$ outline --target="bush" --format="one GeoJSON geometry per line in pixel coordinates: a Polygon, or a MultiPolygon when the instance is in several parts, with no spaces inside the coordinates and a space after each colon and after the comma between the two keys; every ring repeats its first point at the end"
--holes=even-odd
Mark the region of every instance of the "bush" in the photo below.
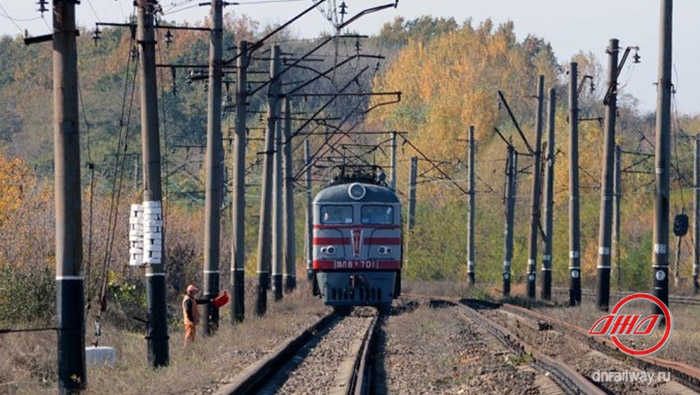
{"type": "Polygon", "coordinates": [[[36,266],[25,265],[18,267],[0,266],[0,284],[4,285],[0,288],[0,325],[7,326],[30,323],[51,323],[55,321],[55,303],[56,287],[53,272],[49,266],[42,265],[36,266]]]}

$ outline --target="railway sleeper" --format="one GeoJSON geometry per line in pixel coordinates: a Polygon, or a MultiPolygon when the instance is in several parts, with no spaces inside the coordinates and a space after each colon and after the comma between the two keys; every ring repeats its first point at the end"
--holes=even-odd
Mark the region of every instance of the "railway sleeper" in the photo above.
{"type": "Polygon", "coordinates": [[[554,359],[540,352],[536,349],[523,341],[503,327],[483,316],[471,307],[464,306],[462,310],[466,316],[470,318],[486,329],[506,346],[514,351],[519,355],[530,354],[533,359],[533,365],[540,370],[550,373],[551,377],[565,392],[573,394],[579,393],[601,395],[606,393],[588,380],[572,367],[560,361],[554,359]]]}

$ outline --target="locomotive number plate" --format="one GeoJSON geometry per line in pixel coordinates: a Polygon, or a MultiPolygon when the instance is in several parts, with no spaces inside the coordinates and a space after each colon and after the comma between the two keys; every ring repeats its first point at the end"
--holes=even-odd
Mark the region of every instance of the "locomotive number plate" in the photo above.
{"type": "Polygon", "coordinates": [[[333,269],[374,269],[378,268],[378,262],[375,260],[334,260],[333,263],[333,269]]]}

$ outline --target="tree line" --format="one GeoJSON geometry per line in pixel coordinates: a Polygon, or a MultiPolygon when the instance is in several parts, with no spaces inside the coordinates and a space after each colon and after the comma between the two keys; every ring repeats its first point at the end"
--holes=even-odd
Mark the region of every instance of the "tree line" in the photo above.
{"type": "MultiPolygon", "coordinates": [[[[471,20],[460,23],[451,18],[422,17],[412,20],[397,18],[367,40],[343,38],[316,54],[314,61],[289,73],[288,81],[304,81],[337,64],[337,54],[382,54],[375,73],[363,74],[355,83],[364,91],[402,91],[400,103],[375,108],[363,122],[363,129],[407,131],[406,138],[431,161],[420,160],[417,223],[411,235],[406,278],[466,281],[466,197],[433,168],[437,166],[456,183],[466,186],[466,130],[470,124],[476,125],[477,281],[497,284],[502,269],[503,195],[506,149],[493,130],[497,128],[524,150],[506,111],[498,105],[497,91],[504,91],[524,131],[534,134],[535,80],[541,73],[562,99],[566,95],[565,66],[570,61],[578,62],[581,75],[591,75],[598,88],[605,85],[597,55],[584,52],[562,63],[544,38],[530,36],[518,41],[512,21],[495,27],[489,19],[475,26],[471,20]]],[[[94,297],[107,288],[120,322],[133,323],[128,317],[144,304],[144,291],[139,271],[126,266],[127,214],[130,201],[140,188],[138,93],[132,36],[129,29],[103,28],[95,41],[94,29],[83,29],[78,39],[81,101],[81,138],[83,150],[84,226],[88,300],[94,308],[100,308],[94,297]]],[[[53,299],[38,295],[53,295],[53,221],[52,188],[53,134],[51,96],[51,46],[44,45],[24,46],[20,37],[0,37],[0,91],[5,99],[0,114],[0,277],[0,282],[18,284],[0,291],[2,314],[7,321],[51,320],[53,299]],[[11,310],[20,294],[32,309],[11,310]],[[33,289],[37,294],[17,293],[17,289],[33,289]]],[[[174,301],[187,283],[201,281],[202,229],[191,224],[202,224],[204,178],[202,164],[206,131],[206,86],[195,77],[206,68],[208,36],[197,31],[176,31],[172,43],[166,44],[165,31],[159,31],[159,63],[166,65],[202,64],[202,68],[159,67],[159,81],[168,229],[168,293],[174,301]]],[[[651,241],[651,177],[652,161],[636,163],[639,158],[625,157],[625,166],[640,172],[624,174],[621,256],[624,289],[648,285],[647,265],[651,241]]],[[[597,244],[602,128],[595,118],[602,116],[602,89],[585,88],[580,95],[581,117],[593,120],[581,123],[581,204],[584,280],[593,285],[597,244]]],[[[568,156],[565,100],[560,100],[557,109],[557,164],[555,186],[554,283],[564,285],[568,278],[567,218],[568,156]]],[[[633,98],[622,97],[618,126],[619,144],[629,150],[652,153],[653,115],[639,112],[633,98]]],[[[262,114],[265,97],[259,94],[250,99],[248,164],[250,175],[248,207],[258,207],[262,114]]],[[[529,192],[532,170],[526,157],[521,161],[513,273],[522,280],[525,273],[529,192]]],[[[689,200],[687,180],[692,179],[692,150],[689,144],[678,138],[674,170],[677,175],[673,197],[678,212],[689,200]]],[[[226,16],[225,47],[233,48],[239,39],[256,40],[270,30],[247,17],[226,16]]],[[[301,40],[285,32],[278,41],[289,58],[309,50],[321,40],[301,40]]],[[[399,147],[398,189],[406,198],[409,160],[418,153],[405,143],[399,147]]],[[[247,267],[254,272],[257,210],[248,209],[247,267]]],[[[311,96],[294,99],[295,117],[302,118],[320,107],[323,99],[311,96]]],[[[224,209],[221,257],[230,256],[230,212],[224,209]]],[[[336,102],[322,112],[328,120],[345,116],[349,104],[336,102]]],[[[679,133],[698,129],[698,117],[678,115],[679,133]]],[[[298,265],[303,268],[303,221],[297,221],[298,265]]],[[[369,62],[357,62],[335,71],[347,79],[369,62]]],[[[323,79],[316,90],[337,90],[340,77],[323,79]]],[[[224,139],[232,138],[233,116],[224,112],[224,139]]],[[[232,77],[226,74],[224,92],[227,101],[234,95],[232,77]]],[[[367,109],[378,103],[367,98],[356,98],[354,105],[367,109]]],[[[253,59],[252,70],[266,71],[266,59],[253,59]]],[[[389,157],[375,153],[373,160],[388,167],[389,157]]],[[[250,90],[267,77],[252,74],[250,90]]],[[[320,146],[324,136],[311,136],[312,145],[320,146]]],[[[381,143],[381,137],[365,136],[366,143],[381,143]]],[[[294,154],[297,165],[304,162],[302,149],[294,154]]],[[[298,213],[302,213],[303,195],[297,196],[298,213]]]]}

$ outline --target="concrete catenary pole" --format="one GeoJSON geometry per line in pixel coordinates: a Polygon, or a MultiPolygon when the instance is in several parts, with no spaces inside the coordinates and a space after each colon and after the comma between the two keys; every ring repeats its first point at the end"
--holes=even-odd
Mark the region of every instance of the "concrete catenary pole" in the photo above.
{"type": "Polygon", "coordinates": [[[397,172],[397,132],[392,130],[391,135],[391,183],[390,185],[391,189],[396,190],[396,186],[397,180],[396,182],[397,172]]]}
{"type": "Polygon", "coordinates": [[[278,76],[280,65],[279,46],[275,45],[271,51],[270,78],[272,82],[269,86],[267,127],[265,133],[265,146],[263,166],[263,178],[261,195],[258,246],[258,259],[257,263],[258,281],[256,314],[260,316],[266,314],[267,304],[267,292],[270,287],[270,273],[272,257],[271,236],[273,217],[272,213],[273,203],[272,189],[273,185],[275,139],[279,110],[279,96],[280,86],[278,76]]]}
{"type": "Polygon", "coordinates": [[[696,294],[700,292],[700,283],[698,280],[700,273],[700,135],[696,135],[694,145],[694,187],[693,210],[693,224],[694,228],[693,233],[693,242],[694,246],[693,251],[693,289],[696,294]]]}
{"type": "Polygon", "coordinates": [[[468,245],[467,258],[468,266],[467,271],[469,284],[472,285],[475,283],[475,252],[474,241],[475,235],[474,233],[475,229],[474,225],[475,219],[475,207],[474,158],[474,150],[475,146],[474,137],[474,126],[470,126],[468,133],[468,195],[468,245]]]}
{"type": "Polygon", "coordinates": [[[272,250],[272,288],[275,301],[280,301],[283,297],[283,271],[284,251],[283,225],[284,221],[283,214],[283,193],[282,150],[283,146],[282,142],[283,136],[281,113],[281,99],[278,100],[276,116],[275,129],[274,165],[273,180],[273,217],[272,242],[271,246],[272,250]]]}
{"type": "Polygon", "coordinates": [[[541,299],[546,300],[551,300],[552,272],[553,228],[553,208],[554,186],[555,155],[555,129],[556,107],[556,91],[552,88],[549,92],[549,103],[547,130],[548,131],[547,146],[547,162],[545,170],[545,202],[544,207],[545,227],[544,231],[545,235],[542,259],[542,280],[541,299]]]}
{"type": "Polygon", "coordinates": [[[245,163],[247,132],[246,127],[247,69],[249,64],[248,41],[240,41],[238,47],[236,91],[235,124],[233,196],[232,209],[232,253],[230,285],[230,291],[232,299],[230,320],[232,324],[243,321],[245,314],[245,223],[245,163]]]}
{"type": "Polygon", "coordinates": [[[291,141],[292,137],[292,125],[291,102],[289,98],[286,98],[284,104],[285,121],[284,126],[284,142],[283,146],[284,168],[283,191],[284,189],[284,268],[284,288],[286,292],[292,292],[296,287],[296,253],[295,224],[294,189],[294,183],[292,147],[291,141]]]}
{"type": "MultiPolygon", "coordinates": [[[[154,19],[155,13],[159,6],[156,0],[137,0],[137,40],[140,45],[139,56],[140,64],[141,120],[144,192],[143,201],[161,204],[162,200],[160,137],[159,130],[156,63],[155,58],[155,38],[154,19]]],[[[151,366],[156,367],[167,366],[169,362],[169,356],[165,272],[162,264],[150,264],[146,268],[147,313],[147,336],[148,360],[151,366]]],[[[165,252],[165,244],[163,239],[161,250],[165,252]]],[[[165,259],[163,255],[161,263],[165,259]]]]}
{"type": "Polygon", "coordinates": [[[408,184],[409,192],[408,197],[406,230],[404,240],[404,253],[403,253],[405,265],[408,265],[408,253],[410,249],[410,244],[411,232],[415,225],[416,199],[416,189],[418,166],[418,157],[411,157],[410,161],[409,178],[408,184]]]}
{"type": "MultiPolygon", "coordinates": [[[[218,295],[220,286],[220,272],[219,268],[220,254],[220,227],[221,203],[223,196],[223,154],[221,122],[222,67],[223,0],[211,0],[211,14],[213,26],[211,30],[210,37],[207,130],[207,151],[205,159],[206,177],[206,187],[204,220],[205,232],[204,238],[203,297],[208,300],[218,295]]],[[[219,320],[219,311],[212,303],[204,305],[203,323],[204,333],[210,335],[218,328],[219,320]]]]}
{"type": "Polygon", "coordinates": [[[86,388],[87,380],[85,357],[85,314],[82,236],[81,194],[78,81],[75,15],[75,1],[54,1],[53,38],[53,47],[54,159],[55,163],[56,295],[58,338],[58,388],[60,394],[72,394],[86,388]]]}
{"type": "MultiPolygon", "coordinates": [[[[653,257],[651,266],[653,279],[653,294],[668,306],[668,250],[669,196],[671,145],[671,90],[673,86],[671,80],[672,42],[673,20],[673,0],[661,0],[661,15],[659,47],[659,79],[657,87],[658,99],[656,106],[656,143],[655,164],[656,186],[654,196],[654,244],[653,257]]],[[[653,314],[663,314],[660,308],[655,305],[653,314]]]]}
{"type": "Polygon", "coordinates": [[[310,141],[307,139],[304,146],[306,173],[306,237],[307,280],[314,296],[316,294],[315,281],[313,270],[313,220],[312,175],[312,163],[310,145],[310,141]]]}
{"type": "Polygon", "coordinates": [[[622,273],[621,266],[620,239],[621,204],[622,194],[621,162],[622,158],[622,151],[620,146],[616,144],[615,149],[614,187],[613,185],[614,192],[613,211],[614,215],[613,238],[613,255],[615,258],[616,264],[617,290],[621,291],[621,277],[622,273]]]}
{"type": "Polygon", "coordinates": [[[607,51],[608,55],[608,93],[605,98],[604,152],[604,158],[602,171],[601,202],[599,229],[599,242],[597,267],[598,271],[597,294],[597,307],[602,310],[608,310],[610,291],[610,278],[612,227],[613,181],[614,156],[615,148],[615,129],[617,105],[617,71],[618,65],[619,43],[618,39],[611,39],[607,51]]]}
{"type": "Polygon", "coordinates": [[[409,188],[408,213],[408,219],[407,223],[409,233],[415,225],[416,199],[416,185],[417,181],[418,159],[417,157],[411,157],[410,165],[409,180],[409,188]]]}
{"type": "Polygon", "coordinates": [[[527,296],[530,298],[536,298],[536,273],[537,243],[541,213],[541,143],[543,131],[544,84],[544,76],[540,75],[538,79],[536,126],[535,125],[536,132],[534,146],[533,180],[531,210],[527,272],[527,296]]]}
{"type": "Polygon", "coordinates": [[[569,275],[570,279],[569,300],[570,306],[575,306],[581,304],[581,281],[580,258],[580,211],[579,188],[578,133],[579,114],[578,103],[578,88],[577,63],[571,62],[569,69],[569,159],[569,262],[569,275]]]}
{"type": "Polygon", "coordinates": [[[510,296],[512,270],[511,269],[513,253],[513,240],[514,236],[513,232],[514,224],[516,196],[517,182],[517,153],[512,145],[508,145],[508,156],[506,168],[506,187],[505,202],[506,208],[505,213],[504,250],[503,279],[503,296],[510,296]]]}

